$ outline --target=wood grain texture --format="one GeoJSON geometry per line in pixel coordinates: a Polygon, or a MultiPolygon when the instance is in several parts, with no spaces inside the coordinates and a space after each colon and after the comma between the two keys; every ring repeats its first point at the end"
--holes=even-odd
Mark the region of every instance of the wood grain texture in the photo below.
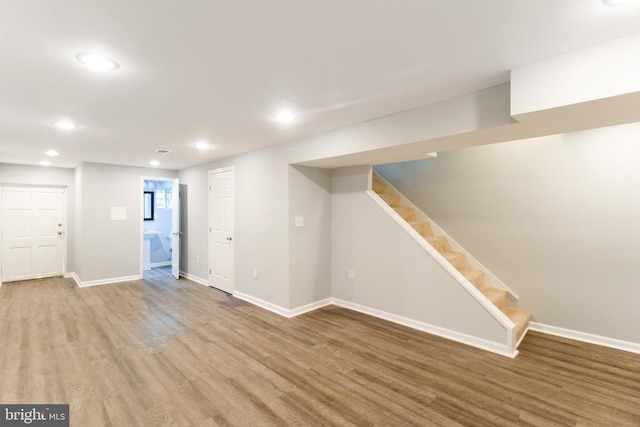
{"type": "Polygon", "coordinates": [[[0,403],[70,403],[72,426],[510,426],[640,426],[640,356],[529,331],[520,348],[520,356],[512,360],[342,308],[330,306],[289,320],[202,285],[153,273],[144,280],[79,289],[69,280],[58,278],[4,284],[0,290],[0,403]]]}

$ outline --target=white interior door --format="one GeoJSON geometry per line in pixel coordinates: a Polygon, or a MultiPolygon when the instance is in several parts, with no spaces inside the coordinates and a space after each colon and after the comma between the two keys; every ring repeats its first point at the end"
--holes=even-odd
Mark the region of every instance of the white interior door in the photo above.
{"type": "Polygon", "coordinates": [[[33,279],[61,275],[63,271],[64,259],[64,189],[57,188],[11,187],[3,187],[2,200],[2,282],[33,279]]]}
{"type": "Polygon", "coordinates": [[[234,247],[233,243],[234,217],[234,168],[225,168],[211,171],[209,175],[209,201],[210,205],[209,212],[209,285],[229,293],[234,293],[234,247]]]}
{"type": "Polygon", "coordinates": [[[179,279],[180,269],[180,258],[181,230],[180,207],[179,184],[179,179],[173,180],[172,197],[172,230],[171,239],[172,243],[171,260],[172,274],[175,279],[179,279]]]}

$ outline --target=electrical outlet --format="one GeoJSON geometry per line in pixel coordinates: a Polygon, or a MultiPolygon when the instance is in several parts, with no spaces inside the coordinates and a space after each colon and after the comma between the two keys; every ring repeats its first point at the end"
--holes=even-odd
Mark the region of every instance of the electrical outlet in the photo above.
{"type": "Polygon", "coordinates": [[[200,261],[200,257],[198,256],[200,255],[196,256],[196,263],[199,263],[200,261]]]}
{"type": "Polygon", "coordinates": [[[354,273],[353,269],[349,269],[348,272],[348,279],[354,279],[354,273]]]}
{"type": "Polygon", "coordinates": [[[252,273],[253,275],[253,279],[257,279],[258,276],[257,269],[254,268],[252,273]]]}

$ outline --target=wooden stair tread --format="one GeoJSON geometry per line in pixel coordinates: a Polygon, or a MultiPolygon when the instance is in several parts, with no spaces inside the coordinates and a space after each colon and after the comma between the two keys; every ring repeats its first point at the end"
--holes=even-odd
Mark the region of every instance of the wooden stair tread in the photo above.
{"type": "Polygon", "coordinates": [[[406,207],[396,207],[392,208],[406,221],[409,222],[415,221],[416,217],[415,209],[414,208],[406,207]]]}
{"type": "Polygon", "coordinates": [[[470,268],[463,268],[459,271],[475,286],[479,288],[484,286],[485,272],[481,270],[470,268]]]}
{"type": "Polygon", "coordinates": [[[505,290],[491,287],[487,287],[483,286],[483,287],[478,288],[495,306],[502,310],[507,309],[507,293],[505,290]]]}
{"type": "Polygon", "coordinates": [[[372,187],[373,191],[380,194],[381,193],[386,193],[388,189],[388,185],[384,183],[378,181],[374,181],[372,187]]]}
{"type": "Polygon", "coordinates": [[[401,197],[398,195],[391,194],[385,193],[380,193],[382,194],[378,194],[389,206],[394,207],[400,207],[401,203],[401,197]]]}
{"type": "Polygon", "coordinates": [[[429,236],[432,234],[431,228],[431,224],[429,222],[425,221],[408,221],[409,225],[413,228],[421,235],[424,237],[429,236]]]}
{"type": "Polygon", "coordinates": [[[431,235],[426,235],[428,236],[424,236],[428,243],[432,245],[435,249],[441,252],[447,251],[449,249],[448,244],[448,240],[447,238],[443,236],[431,235]]]}
{"type": "Polygon", "coordinates": [[[529,311],[522,309],[511,307],[506,307],[501,311],[516,325],[516,339],[519,339],[526,329],[528,325],[531,315],[529,311]]]}
{"type": "Polygon", "coordinates": [[[445,258],[449,262],[457,269],[461,269],[465,268],[466,258],[464,254],[460,252],[449,251],[445,251],[441,253],[445,258]]]}

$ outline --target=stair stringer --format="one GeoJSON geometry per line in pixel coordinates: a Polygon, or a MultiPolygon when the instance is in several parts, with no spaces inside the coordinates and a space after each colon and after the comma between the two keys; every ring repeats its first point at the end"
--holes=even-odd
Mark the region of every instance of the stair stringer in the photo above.
{"type": "Polygon", "coordinates": [[[518,353],[517,349],[516,334],[515,324],[497,307],[454,267],[432,246],[377,194],[371,190],[366,190],[367,195],[386,213],[426,252],[468,293],[476,300],[478,304],[482,307],[505,328],[506,336],[506,353],[501,353],[514,358],[518,353]]]}
{"type": "Polygon", "coordinates": [[[485,274],[485,283],[487,286],[505,290],[510,298],[516,303],[519,299],[518,294],[509,287],[477,260],[450,236],[435,222],[430,218],[400,192],[380,174],[373,170],[372,172],[376,180],[385,183],[388,187],[388,192],[400,196],[402,201],[402,206],[413,208],[416,213],[416,220],[429,222],[435,235],[446,237],[450,246],[453,251],[460,252],[464,254],[470,267],[475,269],[482,270],[485,274]]]}
{"type": "Polygon", "coordinates": [[[507,352],[503,354],[514,357],[519,353],[517,349],[519,342],[516,342],[516,328],[514,323],[497,307],[485,296],[444,257],[432,246],[395,211],[379,196],[373,190],[367,190],[366,193],[386,213],[426,252],[469,294],[495,319],[505,328],[506,336],[506,344],[507,352]]]}

